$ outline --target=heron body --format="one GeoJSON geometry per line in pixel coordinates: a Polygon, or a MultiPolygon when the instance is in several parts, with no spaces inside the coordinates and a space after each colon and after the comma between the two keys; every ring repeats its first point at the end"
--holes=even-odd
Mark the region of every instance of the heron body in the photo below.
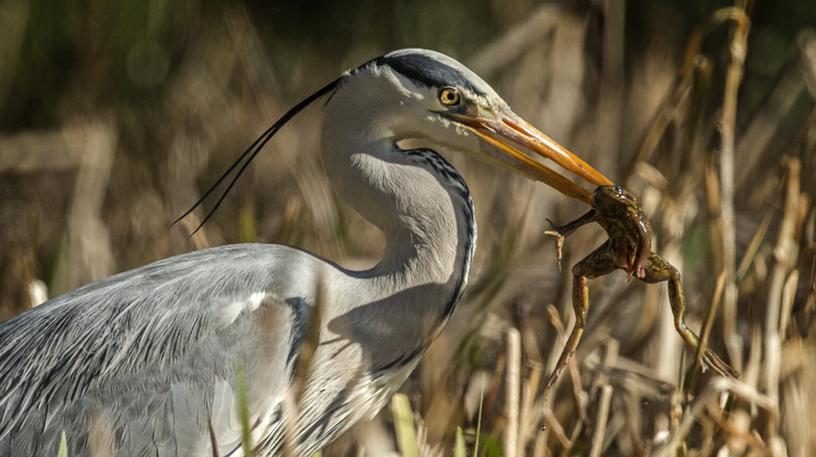
{"type": "MultiPolygon", "coordinates": [[[[61,432],[66,432],[70,456],[99,455],[212,456],[242,455],[240,422],[237,413],[237,366],[244,366],[251,428],[257,455],[278,455],[284,439],[285,398],[316,303],[321,302],[319,340],[298,406],[295,442],[298,455],[311,455],[360,419],[372,417],[408,376],[452,312],[465,286],[476,241],[476,223],[468,187],[453,167],[431,148],[404,150],[397,143],[409,137],[460,151],[479,153],[540,180],[548,171],[512,155],[499,155],[502,149],[488,139],[484,110],[506,115],[513,113],[486,83],[453,59],[431,51],[403,49],[376,59],[346,74],[307,100],[326,95],[321,146],[326,171],[338,195],[383,232],[387,244],[382,258],[371,270],[353,271],[293,247],[263,244],[229,245],[168,258],[77,289],[0,324],[0,455],[55,455],[61,432]]],[[[560,190],[581,197],[581,190],[566,186],[560,190]]],[[[579,176],[600,184],[600,178],[579,172],[579,176]]],[[[280,126],[303,106],[285,115],[280,126]]],[[[530,143],[541,154],[543,145],[530,143]]]]}

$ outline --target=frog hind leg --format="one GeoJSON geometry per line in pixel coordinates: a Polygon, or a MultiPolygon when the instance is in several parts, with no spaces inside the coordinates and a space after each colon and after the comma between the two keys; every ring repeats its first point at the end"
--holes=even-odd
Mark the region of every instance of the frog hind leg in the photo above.
{"type": "Polygon", "coordinates": [[[559,378],[575,351],[584,332],[589,305],[589,292],[588,283],[590,279],[605,275],[618,268],[611,253],[609,241],[591,253],[573,267],[573,294],[572,298],[575,317],[575,323],[553,371],[546,383],[541,398],[546,398],[549,391],[559,378]]]}
{"type": "MultiPolygon", "coordinates": [[[[649,283],[668,282],[669,301],[674,317],[675,328],[688,346],[696,353],[699,346],[699,337],[685,324],[686,300],[681,280],[681,276],[678,270],[656,253],[651,254],[644,268],[645,274],[641,279],[645,282],[649,283]]],[[[736,370],[726,363],[712,350],[705,348],[703,355],[704,362],[720,374],[727,377],[736,378],[738,374],[736,370]]]]}

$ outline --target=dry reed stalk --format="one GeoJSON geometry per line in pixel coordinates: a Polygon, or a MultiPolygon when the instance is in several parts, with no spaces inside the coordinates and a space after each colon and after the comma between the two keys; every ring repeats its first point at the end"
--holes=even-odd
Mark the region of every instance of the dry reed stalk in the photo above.
{"type": "Polygon", "coordinates": [[[522,397],[520,417],[519,448],[523,450],[527,447],[529,441],[539,422],[531,420],[534,406],[536,391],[541,380],[542,372],[542,367],[540,363],[534,363],[528,377],[525,381],[522,397]]]}
{"type": "Polygon", "coordinates": [[[789,324],[794,302],[796,297],[796,293],[799,281],[799,270],[793,270],[787,278],[782,290],[782,298],[779,325],[779,331],[782,341],[785,341],[785,337],[789,324]]]}
{"type": "MultiPolygon", "coordinates": [[[[765,355],[764,376],[765,391],[775,406],[779,406],[779,373],[781,360],[782,340],[780,333],[780,321],[788,320],[781,318],[782,299],[785,283],[790,271],[797,264],[798,250],[798,245],[794,239],[799,208],[800,188],[800,163],[797,159],[788,158],[785,162],[788,172],[785,189],[784,204],[782,218],[778,231],[777,243],[774,249],[775,266],[771,275],[768,292],[764,340],[765,355]]],[[[775,421],[769,421],[767,431],[770,440],[776,441],[780,426],[778,416],[775,421]]]]}
{"type": "Polygon", "coordinates": [[[505,455],[508,457],[517,457],[519,453],[519,414],[521,374],[521,337],[519,331],[513,327],[507,330],[507,360],[505,401],[505,414],[507,421],[504,433],[505,437],[504,448],[505,455]]]}
{"type": "MultiPolygon", "coordinates": [[[[551,304],[546,307],[546,315],[549,322],[555,330],[558,338],[562,340],[565,339],[567,332],[564,324],[557,309],[554,305],[551,304]]],[[[555,364],[560,353],[557,349],[557,347],[553,347],[548,355],[549,359],[546,368],[547,370],[551,370],[555,364]]],[[[563,344],[563,341],[557,341],[562,344],[563,344]]]]}
{"type": "MultiPolygon", "coordinates": [[[[668,294],[661,292],[659,301],[656,342],[655,347],[660,349],[651,352],[650,360],[658,373],[666,379],[676,378],[678,367],[680,367],[684,349],[682,341],[678,336],[674,322],[674,318],[668,298],[668,294]]],[[[685,201],[691,195],[677,196],[683,200],[672,199],[663,192],[660,204],[663,209],[661,216],[663,226],[667,227],[665,240],[659,250],[662,256],[680,272],[684,272],[684,259],[682,255],[682,235],[689,222],[684,211],[687,206],[685,201]]]]}
{"type": "Polygon", "coordinates": [[[589,455],[592,457],[600,457],[603,450],[604,438],[606,430],[613,390],[611,385],[602,385],[601,392],[592,439],[591,449],[589,455]]]}
{"type": "Polygon", "coordinates": [[[68,229],[66,242],[68,255],[62,258],[56,276],[54,290],[69,290],[91,281],[105,277],[114,272],[114,260],[108,227],[102,212],[114,158],[118,136],[113,118],[102,121],[94,121],[86,124],[86,141],[81,150],[82,161],[80,166],[68,219],[68,229]]]}
{"type": "Polygon", "coordinates": [[[617,361],[619,352],[619,343],[613,339],[609,339],[606,344],[600,374],[595,383],[596,387],[600,387],[600,397],[598,401],[598,410],[595,417],[595,421],[591,444],[590,455],[596,457],[600,456],[603,449],[604,439],[609,418],[609,410],[612,398],[613,388],[608,382],[608,378],[607,374],[617,361]]]}
{"type": "Polygon", "coordinates": [[[77,126],[51,131],[43,131],[0,136],[0,174],[13,173],[18,174],[48,172],[79,169],[83,162],[84,152],[88,146],[88,136],[91,132],[87,126],[77,126]]]}
{"type": "MultiPolygon", "coordinates": [[[[550,407],[553,403],[553,395],[549,395],[545,397],[541,396],[535,401],[529,421],[531,424],[537,424],[543,419],[548,425],[544,431],[537,436],[536,447],[537,449],[541,440],[546,447],[549,432],[552,428],[550,422],[554,421],[557,426],[557,431],[553,430],[557,438],[562,444],[570,442],[564,433],[563,427],[559,424],[552,413],[550,407]]],[[[549,355],[544,379],[546,380],[549,375],[553,370],[560,352],[557,348],[563,346],[566,339],[566,330],[554,305],[548,305],[546,309],[547,316],[551,324],[556,331],[555,345],[553,345],[549,355]]],[[[560,382],[559,379],[549,392],[556,392],[560,382]]]]}
{"type": "Polygon", "coordinates": [[[721,303],[726,277],[726,272],[721,272],[716,281],[711,303],[708,309],[708,313],[704,322],[700,337],[700,341],[698,346],[689,372],[692,377],[691,382],[688,382],[685,390],[687,395],[694,391],[697,375],[697,368],[703,366],[702,356],[707,347],[714,320],[721,303]]]}
{"type": "Polygon", "coordinates": [[[582,387],[582,380],[578,363],[577,356],[573,355],[568,362],[567,368],[571,381],[571,390],[578,414],[578,422],[586,422],[587,418],[586,416],[587,396],[582,387]]]}
{"type": "Polygon", "coordinates": [[[535,442],[534,443],[532,457],[545,457],[550,455],[549,451],[547,447],[548,436],[548,432],[546,430],[542,430],[537,433],[535,442]]]}
{"type": "Polygon", "coordinates": [[[742,80],[744,62],[747,51],[747,38],[750,27],[750,20],[745,13],[746,0],[737,0],[734,7],[743,12],[733,25],[729,47],[730,59],[726,74],[723,101],[718,125],[721,139],[719,176],[720,194],[719,216],[720,220],[722,253],[727,280],[724,295],[723,304],[724,322],[726,326],[726,341],[731,353],[732,360],[742,359],[741,339],[736,331],[738,290],[736,280],[736,228],[734,202],[735,176],[735,145],[738,91],[742,80]]]}
{"type": "Polygon", "coordinates": [[[571,447],[572,443],[569,437],[567,437],[565,430],[549,408],[545,407],[542,411],[542,416],[547,428],[547,431],[551,431],[560,445],[564,449],[568,449],[571,447]]]}
{"type": "Polygon", "coordinates": [[[762,221],[759,225],[747,248],[745,250],[741,261],[737,270],[737,281],[740,282],[748,273],[764,240],[774,213],[773,209],[771,207],[766,213],[762,221]]]}
{"type": "Polygon", "coordinates": [[[674,454],[690,431],[694,423],[709,402],[714,401],[723,393],[731,393],[767,411],[771,419],[778,417],[778,409],[770,398],[744,383],[730,379],[718,377],[708,384],[705,389],[694,401],[691,408],[684,414],[681,422],[677,428],[672,431],[670,439],[653,454],[656,457],[668,457],[674,454]]]}

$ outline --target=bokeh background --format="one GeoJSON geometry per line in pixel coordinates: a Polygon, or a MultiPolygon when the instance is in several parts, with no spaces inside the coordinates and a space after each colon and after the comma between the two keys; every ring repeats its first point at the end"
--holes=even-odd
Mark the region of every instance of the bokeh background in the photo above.
{"type": "Polygon", "coordinates": [[[551,370],[572,320],[569,267],[604,240],[599,228],[586,228],[567,241],[563,272],[558,269],[547,219],[563,223],[586,210],[547,188],[442,150],[468,180],[476,204],[480,238],[469,289],[448,327],[403,389],[411,407],[384,411],[371,423],[358,425],[323,455],[404,455],[649,455],[676,448],[688,455],[814,455],[816,451],[815,241],[816,151],[816,2],[791,0],[721,1],[685,0],[532,1],[522,0],[303,2],[106,1],[2,0],[0,4],[0,321],[82,284],[177,253],[228,243],[252,241],[294,244],[350,266],[372,265],[383,248],[378,232],[334,197],[317,156],[321,110],[315,106],[299,116],[267,146],[215,216],[197,235],[187,238],[203,213],[169,226],[257,135],[293,104],[349,68],[398,47],[426,47],[447,53],[473,68],[497,89],[517,112],[639,196],[655,227],[657,250],[682,271],[690,308],[689,324],[698,332],[705,323],[709,344],[743,373],[737,383],[715,382],[710,374],[687,369],[694,360],[674,330],[664,285],[645,286],[618,273],[593,281],[589,328],[574,362],[550,400],[540,401],[540,383],[551,370]]]}

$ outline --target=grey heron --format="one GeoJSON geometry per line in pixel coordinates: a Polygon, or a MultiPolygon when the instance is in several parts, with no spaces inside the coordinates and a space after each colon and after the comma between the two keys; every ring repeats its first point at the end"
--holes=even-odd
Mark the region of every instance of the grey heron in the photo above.
{"type": "Polygon", "coordinates": [[[545,158],[593,185],[610,184],[610,180],[517,116],[490,86],[456,60],[434,51],[407,49],[386,54],[343,74],[290,110],[245,151],[226,173],[235,172],[227,190],[279,128],[313,101],[324,97],[321,149],[326,170],[336,194],[383,232],[387,244],[382,258],[371,270],[353,271],[299,249],[281,245],[245,244],[223,246],[172,257],[81,287],[0,324],[0,455],[55,455],[60,434],[65,431],[72,457],[105,452],[117,455],[215,455],[242,455],[236,408],[236,363],[243,362],[252,433],[258,455],[277,455],[282,445],[284,400],[318,293],[324,300],[317,346],[299,404],[296,443],[298,455],[311,455],[358,420],[373,416],[416,366],[422,354],[447,321],[464,289],[476,240],[476,226],[470,193],[459,173],[431,148],[442,147],[478,156],[548,184],[571,197],[590,202],[590,193],[543,162],[545,158]],[[407,151],[398,145],[407,138],[428,146],[407,151]]]}

